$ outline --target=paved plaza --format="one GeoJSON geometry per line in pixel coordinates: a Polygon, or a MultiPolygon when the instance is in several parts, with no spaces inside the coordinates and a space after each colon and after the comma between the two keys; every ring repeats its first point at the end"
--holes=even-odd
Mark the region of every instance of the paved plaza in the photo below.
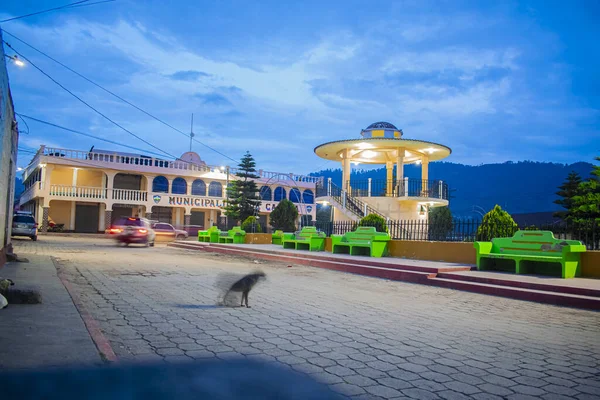
{"type": "Polygon", "coordinates": [[[366,277],[315,268],[266,262],[174,248],[158,245],[154,248],[118,247],[112,241],[94,238],[40,237],[38,242],[16,241],[14,250],[21,256],[32,254],[53,256],[87,309],[98,322],[118,358],[125,361],[164,360],[168,362],[197,359],[246,357],[279,363],[283,367],[309,374],[350,398],[481,399],[597,399],[600,395],[600,313],[366,277]],[[247,273],[257,269],[264,271],[268,278],[250,293],[250,309],[216,306],[219,292],[214,283],[222,273],[247,273]]]}

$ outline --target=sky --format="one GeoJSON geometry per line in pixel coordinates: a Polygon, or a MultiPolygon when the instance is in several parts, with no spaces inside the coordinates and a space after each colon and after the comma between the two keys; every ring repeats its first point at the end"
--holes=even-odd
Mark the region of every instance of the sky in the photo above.
{"type": "MultiPolygon", "coordinates": [[[[196,139],[223,154],[195,142],[192,147],[208,165],[233,165],[248,150],[256,159],[258,168],[269,171],[303,173],[341,166],[316,157],[313,148],[328,141],[359,138],[361,129],[376,121],[388,121],[403,130],[405,138],[426,140],[449,146],[453,152],[445,161],[474,165],[512,161],[591,162],[600,152],[600,54],[597,44],[600,33],[600,4],[596,1],[383,1],[270,1],[119,0],[108,3],[64,10],[2,23],[0,27],[180,130],[189,133],[192,112],[196,139]]],[[[20,68],[8,62],[10,83],[16,112],[153,152],[157,150],[122,130],[67,93],[31,65],[20,68]]],[[[111,119],[168,154],[178,157],[189,149],[189,139],[99,89],[4,33],[4,40],[56,80],[111,119]]],[[[88,150],[92,145],[100,149],[129,150],[27,120],[29,132],[20,136],[20,149],[35,149],[42,144],[52,147],[88,150]]],[[[71,0],[3,0],[0,6],[0,20],[69,3],[71,0]]],[[[25,166],[32,156],[21,152],[18,165],[25,166]]],[[[6,54],[15,54],[5,45],[6,54]]]]}

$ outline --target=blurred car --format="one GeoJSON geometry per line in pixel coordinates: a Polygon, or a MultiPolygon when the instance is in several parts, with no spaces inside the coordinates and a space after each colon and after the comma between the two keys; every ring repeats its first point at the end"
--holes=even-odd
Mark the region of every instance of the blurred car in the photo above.
{"type": "Polygon", "coordinates": [[[188,238],[189,234],[184,230],[177,229],[170,224],[166,223],[158,222],[152,225],[152,228],[155,232],[157,236],[173,237],[174,239],[181,240],[188,238]]]}
{"type": "Polygon", "coordinates": [[[108,231],[109,235],[115,235],[118,243],[123,243],[127,245],[131,243],[138,243],[145,244],[152,247],[155,243],[156,234],[152,228],[150,223],[146,218],[130,217],[125,217],[116,219],[108,231]]]}
{"type": "Polygon", "coordinates": [[[13,220],[11,236],[25,236],[30,238],[34,241],[38,240],[37,239],[38,225],[35,220],[32,213],[28,212],[17,211],[13,217],[13,220]]]}

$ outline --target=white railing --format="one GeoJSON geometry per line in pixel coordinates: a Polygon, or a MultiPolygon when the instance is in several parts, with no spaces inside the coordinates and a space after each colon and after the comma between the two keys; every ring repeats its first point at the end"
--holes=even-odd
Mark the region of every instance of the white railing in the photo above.
{"type": "Polygon", "coordinates": [[[82,198],[103,199],[107,199],[107,189],[103,188],[93,187],[67,186],[69,185],[51,185],[49,196],[65,197],[82,198]]]}
{"type": "Polygon", "coordinates": [[[148,198],[148,192],[144,191],[135,190],[121,189],[112,189],[112,199],[122,201],[131,201],[146,202],[148,198]]]}
{"type": "MultiPolygon", "coordinates": [[[[136,165],[144,167],[150,167],[198,172],[224,172],[222,168],[213,166],[195,164],[190,162],[177,160],[173,161],[150,157],[101,152],[74,150],[58,148],[51,148],[42,146],[39,153],[47,157],[55,157],[60,159],[77,160],[84,162],[97,162],[113,164],[132,165],[136,165]]],[[[298,182],[317,183],[323,178],[289,173],[272,172],[259,170],[259,177],[267,179],[281,181],[289,180],[298,182]]],[[[230,174],[235,175],[239,168],[229,168],[230,174]]]]}

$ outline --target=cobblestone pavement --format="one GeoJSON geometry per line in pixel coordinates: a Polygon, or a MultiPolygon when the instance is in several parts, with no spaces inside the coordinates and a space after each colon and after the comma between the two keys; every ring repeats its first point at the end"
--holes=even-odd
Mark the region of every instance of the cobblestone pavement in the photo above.
{"type": "Polygon", "coordinates": [[[545,305],[489,296],[359,276],[314,268],[263,262],[258,265],[252,260],[158,246],[154,248],[118,248],[111,240],[40,237],[38,242],[18,241],[15,250],[20,254],[35,253],[55,256],[89,309],[98,321],[120,359],[129,360],[163,359],[169,361],[209,358],[249,357],[281,363],[284,367],[307,373],[351,398],[480,399],[597,399],[600,393],[600,313],[545,305]],[[246,273],[261,268],[269,278],[250,293],[250,309],[215,307],[218,292],[213,284],[218,275],[225,272],[246,273]]]}

